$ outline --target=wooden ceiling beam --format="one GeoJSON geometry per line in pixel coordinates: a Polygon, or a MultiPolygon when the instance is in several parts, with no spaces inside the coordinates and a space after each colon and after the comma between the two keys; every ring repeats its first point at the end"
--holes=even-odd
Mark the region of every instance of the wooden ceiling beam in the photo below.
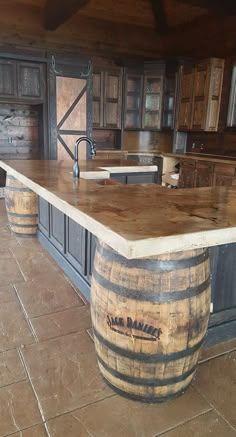
{"type": "Polygon", "coordinates": [[[44,26],[45,30],[55,30],[61,25],[78,12],[80,8],[87,4],[89,0],[64,0],[60,1],[56,0],[47,0],[44,10],[44,26]]]}
{"type": "Polygon", "coordinates": [[[151,0],[151,3],[154,16],[156,25],[156,30],[158,34],[162,35],[167,33],[168,29],[168,25],[166,13],[165,9],[164,0],[151,0]]]}

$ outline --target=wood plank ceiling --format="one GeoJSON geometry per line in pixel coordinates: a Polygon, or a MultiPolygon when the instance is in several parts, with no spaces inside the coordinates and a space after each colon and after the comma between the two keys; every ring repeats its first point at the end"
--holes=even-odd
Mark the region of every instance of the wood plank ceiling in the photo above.
{"type": "Polygon", "coordinates": [[[219,56],[234,55],[236,48],[236,16],[227,17],[215,16],[214,11],[201,7],[194,6],[190,3],[198,4],[198,0],[66,0],[62,2],[57,0],[11,0],[0,4],[0,45],[11,44],[22,46],[35,47],[47,50],[56,48],[66,50],[87,52],[110,56],[139,56],[149,58],[168,55],[181,56],[219,56]]]}

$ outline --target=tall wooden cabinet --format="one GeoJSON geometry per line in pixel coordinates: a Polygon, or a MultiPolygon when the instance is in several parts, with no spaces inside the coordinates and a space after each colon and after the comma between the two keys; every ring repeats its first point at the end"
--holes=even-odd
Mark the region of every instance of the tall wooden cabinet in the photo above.
{"type": "Polygon", "coordinates": [[[196,131],[217,131],[218,127],[219,116],[223,78],[224,66],[224,60],[215,58],[211,58],[194,65],[186,65],[181,67],[180,91],[177,118],[177,128],[181,131],[187,130],[196,131]]]}
{"type": "Polygon", "coordinates": [[[93,73],[93,127],[96,128],[121,129],[121,118],[122,96],[122,70],[119,68],[110,68],[112,69],[101,70],[95,69],[93,73]]]}

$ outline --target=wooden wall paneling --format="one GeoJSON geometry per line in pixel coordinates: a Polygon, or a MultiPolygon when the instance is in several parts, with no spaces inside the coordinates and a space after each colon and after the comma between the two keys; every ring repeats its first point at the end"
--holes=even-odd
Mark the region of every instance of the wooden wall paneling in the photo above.
{"type": "Polygon", "coordinates": [[[93,129],[92,136],[96,143],[96,150],[113,149],[120,149],[121,147],[121,132],[120,130],[110,129],[93,129]]]}
{"type": "Polygon", "coordinates": [[[0,159],[35,159],[39,158],[39,115],[38,108],[33,106],[25,105],[8,104],[2,103],[0,106],[0,159]]]}

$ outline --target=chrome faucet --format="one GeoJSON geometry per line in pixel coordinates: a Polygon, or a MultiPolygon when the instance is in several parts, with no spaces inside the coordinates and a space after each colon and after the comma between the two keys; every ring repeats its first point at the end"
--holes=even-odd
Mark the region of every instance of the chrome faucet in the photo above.
{"type": "Polygon", "coordinates": [[[96,152],[95,145],[96,145],[95,141],[90,139],[90,138],[85,136],[78,139],[75,143],[74,156],[73,175],[74,178],[79,178],[80,176],[80,170],[78,162],[78,147],[81,142],[84,141],[90,144],[90,153],[92,157],[96,156],[96,152]]]}

